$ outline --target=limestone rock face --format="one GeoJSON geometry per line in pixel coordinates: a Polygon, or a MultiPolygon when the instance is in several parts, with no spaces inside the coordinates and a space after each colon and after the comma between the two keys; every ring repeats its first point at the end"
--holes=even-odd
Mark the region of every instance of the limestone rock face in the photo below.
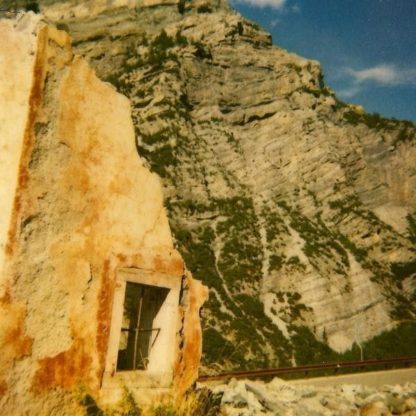
{"type": "MultiPolygon", "coordinates": [[[[163,202],[162,188],[159,178],[145,167],[136,150],[129,100],[115,91],[114,86],[101,82],[83,58],[72,54],[69,35],[44,24],[39,17],[30,13],[13,20],[0,20],[0,30],[5,41],[0,44],[0,115],[1,176],[0,271],[0,406],[5,415],[29,414],[79,414],[80,410],[72,392],[82,387],[98,399],[115,400],[128,382],[116,373],[110,351],[118,351],[123,303],[117,304],[115,293],[123,293],[128,281],[164,288],[167,300],[157,312],[169,324],[167,328],[161,323],[151,347],[158,351],[160,362],[153,360],[150,351],[148,369],[142,371],[145,387],[149,387],[147,376],[162,393],[175,385],[178,392],[184,391],[196,379],[201,350],[201,332],[199,322],[199,309],[206,296],[206,289],[192,278],[174,247],[163,202]]],[[[146,390],[132,389],[139,401],[146,390]]]]}
{"type": "MultiPolygon", "coordinates": [[[[383,332],[415,319],[416,260],[415,129],[413,123],[385,119],[365,113],[362,108],[342,103],[324,83],[319,63],[302,58],[273,45],[269,34],[231,10],[223,1],[195,0],[176,4],[160,4],[149,7],[138,1],[134,9],[119,6],[88,17],[69,17],[56,22],[72,34],[77,52],[86,57],[101,78],[110,82],[130,98],[137,145],[151,168],[163,178],[168,215],[176,242],[194,276],[203,279],[210,288],[211,295],[204,313],[204,346],[206,367],[259,367],[327,360],[331,353],[324,344],[339,352],[352,348],[354,342],[363,343],[383,332]]],[[[41,1],[41,8],[47,15],[53,7],[41,1]]],[[[62,11],[70,3],[60,2],[62,11]]]]}
{"type": "Polygon", "coordinates": [[[108,10],[116,9],[121,7],[134,8],[136,2],[133,0],[91,0],[83,1],[76,0],[68,2],[54,2],[47,7],[44,11],[45,17],[56,20],[60,19],[77,18],[87,18],[104,12],[108,10]]]}

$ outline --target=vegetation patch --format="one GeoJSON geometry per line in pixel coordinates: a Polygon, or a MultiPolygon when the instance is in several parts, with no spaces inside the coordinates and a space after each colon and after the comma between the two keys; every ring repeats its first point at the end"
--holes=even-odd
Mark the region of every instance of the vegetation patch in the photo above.
{"type": "Polygon", "coordinates": [[[408,223],[408,227],[409,237],[411,241],[415,244],[416,244],[416,220],[414,216],[410,214],[408,214],[406,218],[407,218],[408,223]]]}
{"type": "Polygon", "coordinates": [[[147,63],[151,65],[158,65],[162,63],[167,57],[167,53],[168,49],[172,48],[175,44],[174,40],[170,37],[169,37],[163,28],[159,35],[155,37],[149,46],[149,51],[147,59],[147,63]]]}
{"type": "MultiPolygon", "coordinates": [[[[347,351],[343,353],[338,353],[332,350],[329,346],[322,342],[317,340],[312,332],[306,327],[292,325],[290,329],[292,333],[291,341],[294,349],[297,365],[304,365],[316,363],[334,362],[355,361],[360,360],[361,356],[361,349],[355,344],[347,351]]],[[[382,359],[416,355],[416,322],[409,322],[400,324],[395,328],[390,331],[386,331],[366,342],[361,343],[364,359],[382,359]]]]}
{"type": "Polygon", "coordinates": [[[414,124],[410,122],[403,122],[405,121],[401,122],[404,124],[399,131],[399,132],[396,139],[393,144],[394,145],[398,144],[399,143],[404,143],[412,141],[414,141],[416,137],[416,130],[414,124]]]}
{"type": "Polygon", "coordinates": [[[367,259],[367,252],[366,250],[362,248],[358,248],[346,235],[342,234],[338,234],[338,240],[342,243],[343,247],[344,247],[350,251],[360,264],[361,263],[365,263],[367,259]]]}
{"type": "Polygon", "coordinates": [[[211,60],[212,60],[212,55],[209,49],[204,46],[201,42],[194,42],[193,45],[195,47],[195,51],[194,53],[195,57],[196,57],[202,60],[206,59],[211,60]]]}
{"type": "Polygon", "coordinates": [[[393,309],[390,314],[392,318],[400,322],[407,321],[415,321],[416,317],[416,293],[414,293],[408,297],[402,292],[398,292],[400,293],[395,293],[391,296],[395,299],[396,303],[393,309]]]}
{"type": "Polygon", "coordinates": [[[284,256],[282,255],[280,256],[275,254],[271,254],[269,258],[269,272],[272,272],[273,270],[277,271],[281,269],[284,263],[284,256]]]}
{"type": "Polygon", "coordinates": [[[402,263],[404,262],[398,263],[392,263],[390,267],[391,269],[392,274],[397,278],[401,280],[413,275],[416,274],[416,260],[409,262],[402,263]]]}
{"type": "Polygon", "coordinates": [[[222,394],[215,394],[207,388],[193,389],[189,391],[182,397],[174,400],[170,399],[158,401],[154,404],[145,406],[139,406],[130,391],[125,386],[122,399],[117,404],[100,408],[97,404],[95,398],[84,389],[82,387],[76,394],[78,401],[83,408],[86,416],[193,416],[197,415],[214,416],[219,415],[221,411],[221,400],[222,394]]]}
{"type": "Polygon", "coordinates": [[[151,135],[147,135],[143,133],[140,134],[142,141],[147,145],[148,145],[160,144],[168,142],[172,135],[176,135],[174,131],[173,131],[169,128],[165,128],[151,135]]]}
{"type": "Polygon", "coordinates": [[[295,354],[296,364],[298,366],[316,363],[322,363],[326,362],[337,361],[338,354],[331,349],[328,345],[316,339],[315,336],[308,327],[291,325],[290,327],[291,335],[291,341],[295,354]]]}
{"type": "Polygon", "coordinates": [[[319,98],[321,94],[321,90],[317,89],[312,89],[308,87],[304,86],[300,88],[300,92],[301,91],[305,93],[313,95],[315,98],[319,98]]]}
{"type": "MultiPolygon", "coordinates": [[[[293,210],[290,212],[291,218],[290,226],[298,232],[305,242],[304,247],[301,249],[308,258],[317,258],[322,257],[335,258],[334,252],[340,257],[341,261],[345,268],[349,267],[348,255],[343,246],[336,241],[334,234],[330,231],[319,217],[318,217],[317,221],[313,221],[300,213],[299,211],[293,210]],[[328,250],[328,248],[331,248],[335,251],[328,250]]],[[[345,273],[341,268],[338,272],[345,273]]]]}
{"type": "Polygon", "coordinates": [[[107,76],[104,80],[104,81],[112,84],[117,90],[119,92],[123,94],[127,95],[131,92],[130,91],[131,86],[129,82],[125,80],[121,73],[114,73],[107,76]]]}
{"type": "Polygon", "coordinates": [[[25,8],[26,11],[31,11],[35,13],[40,13],[40,10],[38,2],[33,2],[27,2],[25,8]]]}
{"type": "Polygon", "coordinates": [[[144,148],[141,148],[140,152],[149,162],[151,166],[152,170],[162,177],[166,177],[168,174],[168,168],[172,166],[172,167],[177,166],[178,161],[177,160],[175,150],[171,145],[165,144],[164,146],[158,147],[150,152],[150,151],[144,148]]]}
{"type": "Polygon", "coordinates": [[[223,236],[224,244],[218,262],[218,266],[228,286],[238,289],[247,282],[251,287],[258,287],[258,283],[261,277],[262,255],[260,237],[258,230],[257,219],[255,214],[252,200],[244,197],[235,197],[235,198],[216,200],[215,204],[219,212],[226,218],[218,223],[217,228],[218,235],[223,236]]]}
{"type": "Polygon", "coordinates": [[[286,322],[291,323],[296,320],[303,319],[302,313],[305,312],[311,311],[311,308],[300,302],[302,296],[297,292],[282,292],[280,291],[275,293],[277,300],[274,298],[273,303],[277,308],[277,303],[281,303],[278,307],[279,313],[273,307],[275,315],[279,314],[280,318],[286,322]]]}
{"type": "Polygon", "coordinates": [[[235,361],[236,359],[240,362],[245,359],[239,355],[239,351],[236,349],[234,344],[221,335],[221,333],[213,328],[207,328],[204,332],[203,352],[204,356],[204,360],[208,363],[212,363],[224,364],[225,361],[235,361]]]}
{"type": "Polygon", "coordinates": [[[335,101],[335,105],[332,106],[332,110],[335,111],[337,111],[348,107],[348,104],[347,104],[343,101],[338,98],[339,97],[334,96],[335,101]]]}
{"type": "Polygon", "coordinates": [[[207,5],[202,5],[198,7],[197,10],[198,13],[212,13],[212,9],[207,5]]]}
{"type": "Polygon", "coordinates": [[[408,322],[406,323],[402,323],[390,331],[384,332],[363,344],[364,355],[365,359],[380,359],[409,356],[416,356],[416,322],[408,322]]]}
{"type": "Polygon", "coordinates": [[[305,270],[306,266],[302,263],[298,256],[292,256],[286,261],[286,265],[293,268],[298,269],[305,270]]]}
{"type": "MultiPolygon", "coordinates": [[[[348,214],[352,212],[362,205],[357,195],[353,194],[344,198],[330,201],[328,203],[329,207],[334,210],[338,210],[341,215],[343,215],[348,214]]],[[[334,189],[335,191],[335,187],[334,185],[334,189]]]]}
{"type": "Polygon", "coordinates": [[[276,365],[279,359],[287,364],[291,353],[290,346],[280,331],[265,314],[263,305],[259,298],[258,290],[262,263],[257,221],[252,200],[243,197],[224,199],[213,199],[206,205],[190,200],[182,200],[167,204],[173,217],[178,212],[187,212],[187,215],[200,216],[213,216],[222,218],[215,225],[210,221],[201,221],[200,226],[187,230],[173,223],[172,228],[181,253],[193,275],[215,290],[218,296],[212,292],[205,307],[209,311],[209,318],[203,321],[204,341],[203,354],[203,363],[207,368],[220,366],[231,369],[246,368],[258,368],[276,365]],[[217,259],[213,250],[219,237],[224,243],[217,259]],[[259,353],[258,345],[274,345],[268,353],[259,353]]]}
{"type": "Polygon", "coordinates": [[[414,138],[414,123],[407,121],[400,121],[392,118],[392,119],[381,117],[379,113],[368,113],[350,108],[344,112],[343,117],[346,122],[352,125],[364,124],[369,128],[378,131],[384,130],[388,131],[400,129],[396,142],[410,140],[414,138]]]}
{"type": "Polygon", "coordinates": [[[179,228],[174,227],[174,234],[179,246],[180,251],[184,258],[187,265],[197,279],[201,280],[210,287],[215,288],[221,296],[226,297],[223,286],[222,280],[218,274],[215,267],[215,255],[212,248],[215,236],[211,227],[207,224],[192,230],[192,232],[183,228],[179,228]]]}

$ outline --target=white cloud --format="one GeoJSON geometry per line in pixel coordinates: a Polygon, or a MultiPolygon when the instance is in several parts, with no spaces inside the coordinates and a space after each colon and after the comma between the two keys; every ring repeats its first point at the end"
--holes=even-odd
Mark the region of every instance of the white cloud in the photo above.
{"type": "Polygon", "coordinates": [[[271,20],[270,25],[271,28],[275,28],[280,22],[280,19],[278,18],[274,18],[276,19],[271,20]]]}
{"type": "Polygon", "coordinates": [[[355,70],[351,68],[344,68],[343,73],[343,77],[349,77],[352,84],[339,92],[340,96],[347,98],[351,98],[361,92],[369,84],[389,87],[403,85],[416,85],[416,68],[400,68],[392,64],[382,64],[360,70],[355,70]]]}
{"type": "Polygon", "coordinates": [[[301,9],[299,5],[298,4],[294,4],[291,9],[292,12],[295,13],[300,13],[301,9]]]}
{"type": "Polygon", "coordinates": [[[360,92],[362,88],[356,85],[351,86],[351,87],[343,89],[339,91],[339,95],[344,98],[350,98],[354,96],[360,92]]]}
{"type": "Polygon", "coordinates": [[[271,7],[277,9],[283,9],[286,3],[286,0],[235,0],[236,3],[241,3],[248,4],[252,6],[263,7],[271,7]]]}
{"type": "Polygon", "coordinates": [[[350,68],[346,68],[346,74],[353,78],[354,83],[359,84],[367,82],[374,82],[382,85],[391,86],[410,84],[416,84],[416,69],[410,69],[398,68],[397,66],[389,64],[383,64],[361,70],[354,70],[350,68]]]}

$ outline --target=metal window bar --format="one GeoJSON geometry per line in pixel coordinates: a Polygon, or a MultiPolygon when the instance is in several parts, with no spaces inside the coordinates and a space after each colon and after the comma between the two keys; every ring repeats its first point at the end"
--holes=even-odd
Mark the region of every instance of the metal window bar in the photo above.
{"type": "Polygon", "coordinates": [[[153,310],[155,307],[159,309],[160,305],[152,303],[155,295],[154,291],[159,289],[148,286],[127,282],[124,306],[124,316],[127,317],[127,321],[121,329],[121,333],[125,335],[127,341],[126,350],[119,348],[119,352],[117,364],[117,371],[123,371],[146,370],[148,366],[150,353],[158,338],[161,328],[148,328],[154,324],[152,322],[157,310],[153,310]],[[148,312],[147,308],[150,308],[148,312]]]}
{"type": "MultiPolygon", "coordinates": [[[[139,369],[137,367],[137,354],[138,350],[137,346],[140,332],[152,332],[156,331],[156,335],[152,341],[152,342],[149,348],[149,354],[151,349],[154,345],[158,337],[161,330],[161,328],[152,328],[148,329],[140,328],[121,328],[121,331],[128,332],[134,332],[135,334],[134,350],[133,365],[133,370],[139,369]]],[[[141,356],[141,361],[143,365],[143,369],[147,369],[147,365],[148,357],[144,358],[141,356]]],[[[141,354],[141,351],[139,351],[140,353],[141,354]]]]}

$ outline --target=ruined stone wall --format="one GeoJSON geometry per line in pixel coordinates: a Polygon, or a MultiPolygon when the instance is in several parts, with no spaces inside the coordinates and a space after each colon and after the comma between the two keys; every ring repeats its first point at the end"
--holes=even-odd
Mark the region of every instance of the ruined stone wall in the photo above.
{"type": "MultiPolygon", "coordinates": [[[[14,193],[17,185],[19,160],[21,154],[27,115],[27,103],[30,93],[33,74],[34,54],[36,39],[31,32],[31,27],[25,27],[25,21],[21,22],[16,31],[12,30],[12,21],[1,20],[0,25],[3,40],[0,45],[0,55],[4,58],[0,60],[0,71],[2,78],[0,85],[0,106],[2,110],[0,114],[0,197],[2,213],[0,217],[0,265],[3,265],[3,258],[6,246],[9,221],[13,207],[14,193]]],[[[0,279],[4,276],[0,274],[0,279]]],[[[4,282],[0,280],[0,285],[4,282]]]]}
{"type": "Polygon", "coordinates": [[[185,289],[182,298],[177,333],[175,385],[184,390],[194,381],[200,356],[201,337],[198,312],[206,292],[186,271],[182,258],[174,248],[165,211],[159,178],[148,170],[137,155],[129,101],[110,86],[100,81],[84,60],[72,54],[68,35],[45,25],[29,14],[15,21],[1,21],[1,32],[8,40],[0,45],[0,69],[5,76],[0,79],[1,115],[5,122],[0,123],[0,143],[6,164],[1,163],[1,214],[0,235],[1,241],[0,350],[0,406],[7,415],[30,414],[77,414],[79,410],[73,392],[82,387],[98,398],[105,367],[116,273],[119,268],[134,267],[184,279],[185,289]]]}

